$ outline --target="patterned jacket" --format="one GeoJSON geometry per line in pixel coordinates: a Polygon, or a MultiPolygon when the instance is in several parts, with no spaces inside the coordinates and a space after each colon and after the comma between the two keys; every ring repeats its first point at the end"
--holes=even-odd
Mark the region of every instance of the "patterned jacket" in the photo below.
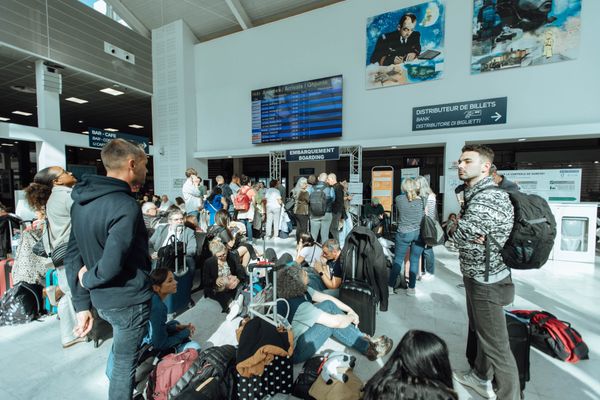
{"type": "MultiPolygon", "coordinates": [[[[465,201],[467,205],[459,221],[458,226],[452,237],[459,249],[459,258],[462,275],[473,278],[483,278],[485,274],[485,244],[477,244],[472,241],[483,235],[491,235],[502,247],[507,240],[512,230],[514,218],[514,209],[507,193],[501,190],[482,190],[489,187],[497,187],[491,177],[486,177],[472,187],[465,187],[465,201]]],[[[490,276],[501,272],[508,268],[504,263],[500,254],[500,249],[490,240],[490,276]]]]}

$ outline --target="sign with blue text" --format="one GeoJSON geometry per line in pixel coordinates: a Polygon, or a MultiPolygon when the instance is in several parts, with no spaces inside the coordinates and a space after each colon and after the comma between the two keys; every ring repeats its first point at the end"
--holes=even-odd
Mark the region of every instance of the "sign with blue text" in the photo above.
{"type": "Polygon", "coordinates": [[[149,147],[148,138],[140,136],[119,132],[113,132],[95,128],[88,128],[89,146],[93,148],[101,148],[112,139],[120,138],[140,144],[146,153],[149,154],[149,147]]]}
{"type": "Polygon", "coordinates": [[[499,124],[505,124],[507,121],[507,97],[495,98],[427,106],[413,108],[412,131],[440,129],[499,124]]]}
{"type": "Polygon", "coordinates": [[[329,147],[306,149],[302,149],[286,150],[285,156],[286,162],[309,161],[336,160],[340,159],[339,151],[339,147],[334,147],[329,147]]]}

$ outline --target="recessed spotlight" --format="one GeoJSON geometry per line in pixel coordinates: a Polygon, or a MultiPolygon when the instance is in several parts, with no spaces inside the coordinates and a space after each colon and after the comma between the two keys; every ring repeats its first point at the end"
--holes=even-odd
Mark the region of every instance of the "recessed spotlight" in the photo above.
{"type": "Polygon", "coordinates": [[[10,119],[11,118],[1,117],[0,116],[0,121],[9,121],[10,119]]]}
{"type": "Polygon", "coordinates": [[[118,132],[118,129],[112,128],[106,128],[103,130],[107,131],[112,132],[118,132]]]}
{"type": "Polygon", "coordinates": [[[528,166],[532,166],[534,164],[530,163],[527,163],[528,166]]]}
{"type": "Polygon", "coordinates": [[[594,164],[599,164],[600,162],[600,161],[594,161],[594,164]]]}
{"type": "Polygon", "coordinates": [[[110,88],[100,89],[101,92],[106,93],[111,95],[116,96],[124,94],[124,92],[110,88]]]}
{"type": "Polygon", "coordinates": [[[21,111],[14,111],[11,113],[24,116],[29,116],[33,115],[32,113],[21,111]]]}
{"type": "Polygon", "coordinates": [[[101,159],[96,159],[96,161],[101,161],[101,159]]]}
{"type": "Polygon", "coordinates": [[[89,134],[89,131],[85,130],[80,132],[84,134],[89,134]]]}
{"type": "Polygon", "coordinates": [[[145,127],[137,124],[130,124],[132,125],[127,125],[132,128],[139,129],[143,128],[145,127]]]}
{"type": "Polygon", "coordinates": [[[519,142],[523,142],[527,140],[526,138],[522,138],[518,139],[519,142]]]}
{"type": "Polygon", "coordinates": [[[569,164],[568,167],[573,167],[573,165],[571,164],[569,164]]]}
{"type": "Polygon", "coordinates": [[[84,104],[89,102],[86,100],[81,99],[74,97],[70,97],[65,99],[67,101],[73,102],[79,104],[84,104]]]}
{"type": "Polygon", "coordinates": [[[232,158],[231,154],[230,156],[229,154],[228,158],[232,158]]]}
{"type": "Polygon", "coordinates": [[[391,149],[397,149],[397,146],[391,146],[391,149]]]}
{"type": "Polygon", "coordinates": [[[3,146],[12,147],[15,145],[11,143],[2,143],[1,145],[3,146]]]}
{"type": "Polygon", "coordinates": [[[78,123],[82,123],[85,121],[82,120],[78,120],[78,123]]]}

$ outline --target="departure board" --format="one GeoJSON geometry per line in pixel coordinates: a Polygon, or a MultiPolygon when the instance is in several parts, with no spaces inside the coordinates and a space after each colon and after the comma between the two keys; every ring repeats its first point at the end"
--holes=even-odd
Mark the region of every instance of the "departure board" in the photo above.
{"type": "Polygon", "coordinates": [[[338,137],[342,135],[342,75],[290,84],[252,91],[252,144],[275,142],[305,140],[338,137]]]}

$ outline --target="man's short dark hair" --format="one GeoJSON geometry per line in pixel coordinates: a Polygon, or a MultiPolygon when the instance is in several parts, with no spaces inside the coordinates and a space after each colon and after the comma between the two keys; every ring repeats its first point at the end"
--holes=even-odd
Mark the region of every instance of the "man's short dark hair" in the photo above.
{"type": "Polygon", "coordinates": [[[491,163],[493,163],[494,159],[494,151],[489,147],[484,145],[478,144],[468,144],[464,146],[463,145],[462,151],[463,153],[469,151],[473,152],[477,152],[480,156],[484,158],[491,163]]]}
{"type": "Polygon", "coordinates": [[[188,178],[193,175],[198,176],[198,175],[197,171],[193,168],[187,168],[185,172],[185,176],[188,178]]]}
{"type": "Polygon", "coordinates": [[[412,13],[405,13],[399,20],[398,24],[401,28],[402,24],[403,26],[404,20],[409,18],[414,23],[416,23],[416,15],[412,13]]]}
{"type": "Polygon", "coordinates": [[[242,175],[240,181],[242,186],[243,185],[248,185],[251,181],[249,177],[245,175],[242,175]]]}
{"type": "Polygon", "coordinates": [[[101,149],[101,157],[104,167],[108,170],[115,170],[123,167],[123,163],[127,161],[128,158],[132,156],[137,160],[144,158],[146,158],[146,154],[139,144],[118,138],[110,141],[101,149]]]}

